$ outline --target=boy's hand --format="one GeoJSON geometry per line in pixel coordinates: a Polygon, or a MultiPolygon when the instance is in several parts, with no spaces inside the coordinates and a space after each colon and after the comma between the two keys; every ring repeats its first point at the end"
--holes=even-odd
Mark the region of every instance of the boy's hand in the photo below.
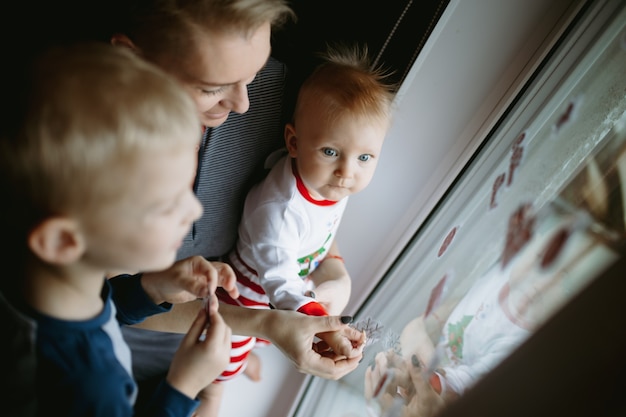
{"type": "Polygon", "coordinates": [[[174,356],[166,379],[168,383],[182,393],[191,398],[196,398],[199,392],[215,380],[227,366],[230,360],[231,340],[231,329],[226,324],[216,308],[211,308],[207,311],[200,310],[197,317],[189,331],[183,339],[179,348],[174,356]],[[199,339],[206,328],[206,332],[204,340],[199,339]]]}
{"type": "Polygon", "coordinates": [[[165,271],[144,273],[141,278],[142,287],[155,304],[166,302],[173,304],[188,302],[214,294],[217,286],[224,288],[233,299],[239,296],[236,286],[236,277],[231,267],[225,263],[217,262],[210,262],[200,256],[195,256],[178,261],[165,271]]]}

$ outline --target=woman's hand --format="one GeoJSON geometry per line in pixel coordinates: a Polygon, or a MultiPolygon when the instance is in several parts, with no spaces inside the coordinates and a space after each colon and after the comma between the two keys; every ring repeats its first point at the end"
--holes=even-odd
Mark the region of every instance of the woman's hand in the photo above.
{"type": "Polygon", "coordinates": [[[339,331],[349,340],[359,341],[364,337],[362,332],[348,326],[351,317],[327,316],[309,316],[295,311],[279,310],[265,310],[251,309],[224,304],[220,304],[220,311],[235,334],[249,335],[269,340],[291,361],[299,372],[334,380],[338,379],[356,369],[362,357],[362,353],[350,358],[331,352],[323,346],[321,341],[316,341],[316,335],[326,332],[339,331]]]}

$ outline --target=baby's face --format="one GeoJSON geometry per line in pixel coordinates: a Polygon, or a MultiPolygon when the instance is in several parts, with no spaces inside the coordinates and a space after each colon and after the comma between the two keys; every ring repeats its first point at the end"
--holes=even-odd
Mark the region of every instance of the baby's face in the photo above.
{"type": "Polygon", "coordinates": [[[309,106],[306,112],[297,122],[297,126],[288,125],[285,132],[287,145],[290,155],[295,158],[299,174],[305,186],[314,199],[338,201],[365,188],[371,181],[377,165],[388,124],[375,118],[355,117],[348,115],[339,118],[331,124],[322,122],[324,118],[320,111],[313,106],[309,106]]]}

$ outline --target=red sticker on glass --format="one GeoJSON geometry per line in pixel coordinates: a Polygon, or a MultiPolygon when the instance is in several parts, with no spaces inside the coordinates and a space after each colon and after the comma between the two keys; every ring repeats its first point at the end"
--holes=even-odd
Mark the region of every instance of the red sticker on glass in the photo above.
{"type": "Polygon", "coordinates": [[[440,257],[445,253],[449,246],[452,242],[456,234],[458,227],[454,226],[447,235],[442,244],[438,252],[438,257],[440,257]]]}
{"type": "Polygon", "coordinates": [[[518,139],[514,143],[511,152],[509,167],[509,171],[507,181],[507,186],[511,186],[513,181],[515,177],[515,173],[521,164],[524,154],[524,146],[520,145],[525,135],[523,132],[518,139]]]}
{"type": "Polygon", "coordinates": [[[531,204],[523,204],[510,216],[508,224],[505,246],[502,257],[502,267],[504,268],[509,262],[525,245],[533,237],[535,218],[530,214],[531,204]]]}
{"type": "Polygon", "coordinates": [[[576,120],[578,113],[578,111],[582,103],[582,96],[578,96],[570,100],[564,109],[555,122],[553,126],[553,130],[554,134],[558,134],[563,128],[573,123],[574,120],[576,120]]]}
{"type": "Polygon", "coordinates": [[[505,181],[506,174],[502,173],[495,179],[493,184],[492,186],[492,190],[489,207],[491,209],[492,209],[498,206],[497,199],[498,193],[505,181]]]}
{"type": "Polygon", "coordinates": [[[431,291],[430,297],[425,311],[424,313],[424,317],[428,317],[433,310],[438,307],[446,292],[448,287],[447,282],[450,274],[445,274],[435,286],[431,291]]]}

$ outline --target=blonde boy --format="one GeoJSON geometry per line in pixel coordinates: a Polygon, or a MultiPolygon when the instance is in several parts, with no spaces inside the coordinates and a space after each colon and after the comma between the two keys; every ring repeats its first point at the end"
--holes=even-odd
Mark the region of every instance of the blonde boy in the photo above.
{"type": "Polygon", "coordinates": [[[9,203],[2,207],[2,227],[9,245],[4,256],[11,260],[12,284],[2,283],[2,295],[31,325],[31,341],[36,360],[35,382],[38,412],[66,416],[85,416],[190,415],[198,405],[195,396],[220,373],[228,361],[230,331],[217,311],[216,299],[205,313],[201,310],[181,345],[156,396],[145,410],[132,410],[137,391],[132,375],[130,352],[120,333],[120,324],[138,323],[147,316],[171,309],[169,302],[183,302],[212,295],[217,285],[221,285],[235,298],[234,277],[228,266],[195,258],[172,265],[184,235],[202,210],[191,188],[196,168],[199,125],[194,103],[174,79],[119,47],[88,44],[50,50],[37,57],[30,66],[13,113],[16,117],[4,126],[0,143],[0,190],[9,203]],[[111,270],[165,271],[149,278],[120,276],[108,282],[104,276],[111,270]]]}

